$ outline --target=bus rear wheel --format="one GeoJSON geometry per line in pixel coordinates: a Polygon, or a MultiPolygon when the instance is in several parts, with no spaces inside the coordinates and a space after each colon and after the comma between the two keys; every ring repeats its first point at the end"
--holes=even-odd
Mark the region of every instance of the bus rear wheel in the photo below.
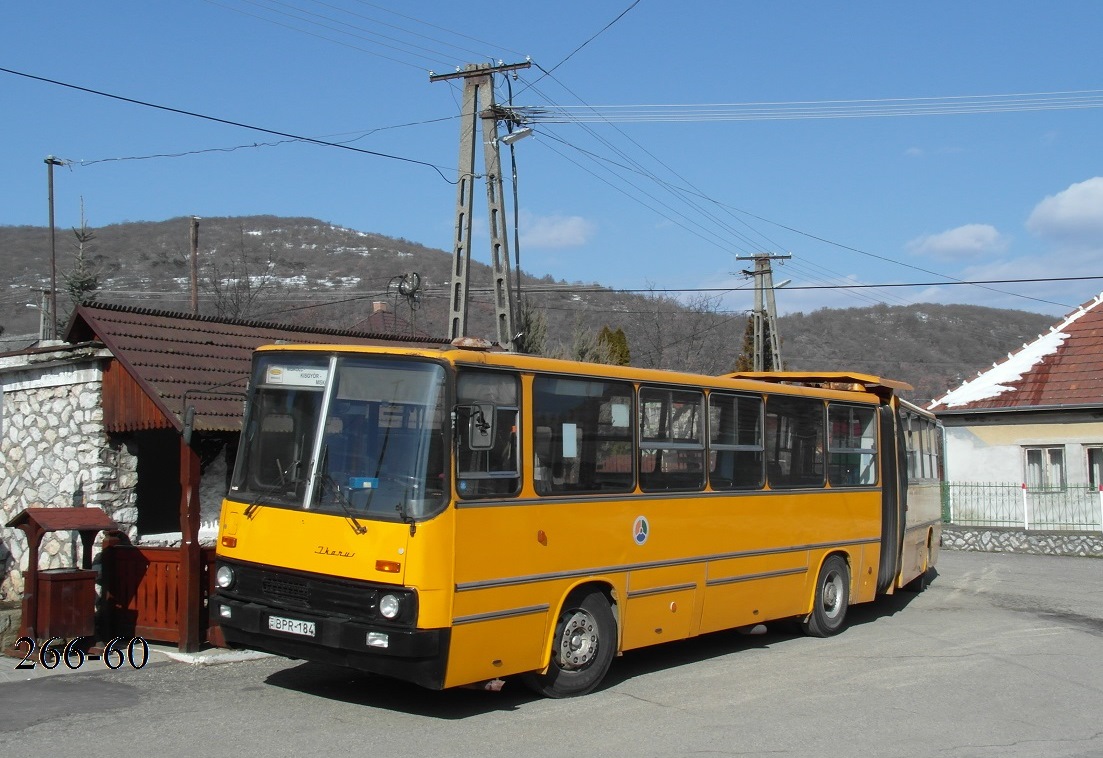
{"type": "Polygon", "coordinates": [[[909,582],[903,586],[904,590],[915,593],[923,592],[927,587],[929,583],[930,568],[931,558],[930,537],[928,537],[922,572],[909,582]]]}
{"type": "Polygon", "coordinates": [[[808,636],[827,637],[836,634],[843,628],[849,603],[849,572],[847,563],[841,556],[833,555],[824,562],[818,577],[812,611],[802,624],[802,629],[808,636]]]}
{"type": "Polygon", "coordinates": [[[616,622],[608,599],[598,590],[578,595],[572,595],[564,605],[557,621],[550,664],[546,674],[531,673],[524,676],[525,685],[539,694],[554,698],[573,697],[589,693],[602,681],[610,666],[615,652],[617,636],[616,622]]]}

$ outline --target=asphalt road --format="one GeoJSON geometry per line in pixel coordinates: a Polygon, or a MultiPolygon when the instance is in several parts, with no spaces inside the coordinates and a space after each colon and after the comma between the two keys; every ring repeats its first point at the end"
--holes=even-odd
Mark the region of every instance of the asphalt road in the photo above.
{"type": "MultiPolygon", "coordinates": [[[[141,670],[93,665],[59,675],[36,671],[20,682],[8,671],[0,681],[0,754],[7,756],[115,756],[125,752],[166,758],[209,755],[272,756],[356,755],[361,756],[809,756],[1103,756],[1103,560],[947,552],[940,555],[939,574],[923,595],[903,594],[851,609],[850,627],[834,639],[811,639],[783,629],[755,635],[724,633],[629,654],[617,659],[603,687],[585,698],[555,701],[536,698],[513,682],[497,693],[468,690],[436,692],[338,669],[272,658],[214,665],[188,665],[155,657],[141,670]]],[[[0,664],[14,670],[15,659],[0,659],[0,664]]]]}

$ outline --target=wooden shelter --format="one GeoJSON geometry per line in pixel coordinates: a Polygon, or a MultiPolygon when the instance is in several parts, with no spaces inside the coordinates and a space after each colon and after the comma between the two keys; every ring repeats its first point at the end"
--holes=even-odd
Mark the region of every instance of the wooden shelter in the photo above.
{"type": "MultiPolygon", "coordinates": [[[[200,648],[206,629],[203,597],[208,585],[204,578],[206,559],[199,540],[201,467],[211,448],[236,445],[242,422],[243,400],[255,347],[273,343],[337,343],[367,345],[401,344],[436,348],[447,341],[422,334],[405,335],[330,329],[311,329],[257,321],[222,319],[100,303],[84,303],[75,310],[64,337],[70,342],[102,343],[111,356],[104,367],[102,389],[103,426],[108,435],[138,435],[138,525],[165,528],[173,512],[181,536],[179,548],[163,548],[171,553],[161,562],[149,551],[128,559],[120,555],[105,567],[115,572],[107,591],[109,604],[115,606],[115,620],[126,618],[136,634],[158,630],[186,652],[200,648]]],[[[387,316],[388,326],[400,327],[394,316],[387,316]]],[[[112,549],[123,552],[125,544],[112,549]]]]}

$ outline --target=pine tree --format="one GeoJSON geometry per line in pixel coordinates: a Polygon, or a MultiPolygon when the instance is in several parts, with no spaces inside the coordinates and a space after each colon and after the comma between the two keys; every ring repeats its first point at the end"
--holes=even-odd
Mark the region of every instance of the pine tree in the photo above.
{"type": "Polygon", "coordinates": [[[619,327],[613,332],[606,324],[598,335],[598,345],[604,349],[609,364],[625,366],[630,365],[631,356],[626,336],[623,329],[619,327]]]}
{"type": "Polygon", "coordinates": [[[734,368],[734,372],[746,372],[754,370],[754,320],[753,315],[748,319],[744,334],[742,349],[737,357],[734,368]]]}
{"type": "MultiPolygon", "coordinates": [[[[736,360],[734,370],[736,372],[747,372],[754,371],[754,318],[753,313],[748,319],[741,351],[736,360]]],[[[763,359],[764,371],[780,371],[785,370],[785,365],[776,366],[772,348],[769,320],[763,319],[763,346],[764,354],[763,359]]]]}
{"type": "Polygon", "coordinates": [[[94,231],[89,227],[85,215],[83,198],[81,198],[81,209],[80,227],[72,229],[75,239],[74,265],[64,276],[66,291],[74,308],[82,302],[95,299],[96,293],[100,286],[98,270],[92,264],[93,243],[96,238],[94,231]]]}
{"type": "Polygon", "coordinates": [[[547,318],[544,311],[537,308],[530,298],[524,296],[521,300],[518,329],[521,336],[516,340],[515,345],[518,352],[533,355],[547,355],[547,335],[548,331],[547,318]]]}

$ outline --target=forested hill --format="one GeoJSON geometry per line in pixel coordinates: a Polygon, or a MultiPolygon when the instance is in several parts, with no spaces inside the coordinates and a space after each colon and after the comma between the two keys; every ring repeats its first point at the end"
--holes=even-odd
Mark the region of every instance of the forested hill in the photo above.
{"type": "MultiPolygon", "coordinates": [[[[260,216],[202,219],[199,234],[200,303],[203,314],[352,329],[361,328],[376,302],[385,301],[398,316],[433,336],[447,333],[451,253],[415,242],[339,227],[316,219],[260,216]],[[418,302],[400,296],[396,284],[413,271],[420,275],[418,302]]],[[[783,357],[789,369],[858,371],[906,381],[917,388],[908,398],[919,403],[938,396],[1036,337],[1059,319],[1033,313],[960,305],[918,305],[824,310],[783,316],[779,324],[783,357]]],[[[601,329],[623,330],[632,365],[716,374],[733,371],[744,344],[747,315],[704,295],[679,301],[658,293],[636,294],[613,291],[591,282],[570,282],[524,274],[525,297],[546,325],[545,353],[567,356],[594,354],[593,344],[601,329]]],[[[94,296],[101,301],[177,311],[188,311],[190,218],[179,218],[161,222],[134,222],[87,229],[83,249],[87,272],[99,284],[94,296]]],[[[21,346],[13,336],[37,331],[40,290],[49,287],[50,235],[45,227],[0,227],[0,260],[4,261],[4,288],[0,293],[0,352],[21,346]]],[[[472,293],[468,333],[478,337],[494,335],[490,269],[474,255],[469,271],[472,293]]],[[[75,267],[78,237],[73,230],[57,230],[58,305],[63,321],[73,307],[64,288],[75,267]]]]}
{"type": "Polygon", "coordinates": [[[906,381],[916,388],[908,397],[914,401],[926,401],[939,396],[1006,357],[1049,329],[1059,318],[1017,310],[993,309],[979,306],[921,304],[910,306],[879,306],[844,309],[822,309],[806,314],[790,314],[779,319],[779,331],[783,339],[782,354],[789,368],[816,370],[854,370],[906,381]]]}

